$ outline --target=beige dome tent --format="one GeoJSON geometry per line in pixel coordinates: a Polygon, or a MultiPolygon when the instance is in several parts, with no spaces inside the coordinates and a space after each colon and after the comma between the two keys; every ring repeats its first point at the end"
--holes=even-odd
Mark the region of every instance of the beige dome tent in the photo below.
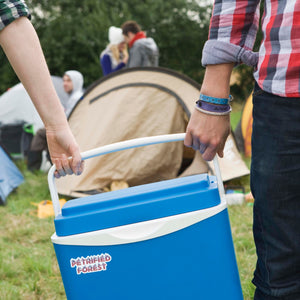
{"type": "MultiPolygon", "coordinates": [[[[98,80],[87,89],[82,99],[74,109],[69,118],[69,124],[82,151],[121,141],[142,137],[185,132],[188,119],[198,97],[200,86],[188,77],[171,70],[163,68],[152,68],[135,68],[118,71],[98,80]]],[[[89,193],[98,192],[115,181],[125,181],[132,186],[194,174],[208,172],[211,166],[204,162],[199,154],[185,147],[181,141],[163,144],[131,149],[90,159],[85,162],[85,172],[80,176],[67,176],[56,181],[58,192],[63,195],[76,196],[84,196],[89,193]]],[[[230,136],[225,147],[225,158],[219,161],[224,181],[250,173],[242,160],[237,150],[232,136],[230,136]]]]}

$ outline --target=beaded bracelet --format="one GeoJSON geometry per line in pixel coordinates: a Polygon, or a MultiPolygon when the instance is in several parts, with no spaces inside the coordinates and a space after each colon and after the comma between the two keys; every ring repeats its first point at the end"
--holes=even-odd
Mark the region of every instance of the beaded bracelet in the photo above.
{"type": "Polygon", "coordinates": [[[233,98],[232,95],[229,95],[229,98],[218,98],[209,96],[202,94],[200,94],[199,100],[209,103],[215,104],[226,105],[230,103],[228,102],[231,102],[233,98]]]}
{"type": "Polygon", "coordinates": [[[225,105],[215,105],[210,103],[202,102],[201,100],[197,100],[199,101],[196,101],[196,105],[195,108],[201,112],[211,115],[225,115],[230,114],[231,110],[232,110],[230,105],[229,104],[225,105]]]}

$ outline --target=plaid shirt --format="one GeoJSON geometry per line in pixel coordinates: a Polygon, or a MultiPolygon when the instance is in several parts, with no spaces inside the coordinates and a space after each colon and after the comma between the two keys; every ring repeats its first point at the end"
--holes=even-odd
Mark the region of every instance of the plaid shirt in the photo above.
{"type": "Polygon", "coordinates": [[[15,20],[23,16],[30,18],[30,14],[28,9],[26,5],[23,0],[0,0],[0,30],[1,30],[6,26],[15,20]]]}
{"type": "Polygon", "coordinates": [[[255,67],[254,75],[255,79],[261,88],[266,91],[280,96],[289,97],[300,97],[300,0],[265,0],[262,22],[263,40],[258,53],[252,52],[259,24],[259,0],[215,0],[210,26],[209,39],[206,43],[204,48],[202,61],[203,65],[233,62],[241,63],[242,62],[255,67]]]}

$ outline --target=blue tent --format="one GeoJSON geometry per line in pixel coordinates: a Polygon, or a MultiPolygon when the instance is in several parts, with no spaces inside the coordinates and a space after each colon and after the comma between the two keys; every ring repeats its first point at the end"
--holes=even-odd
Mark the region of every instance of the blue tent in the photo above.
{"type": "Polygon", "coordinates": [[[12,161],[6,152],[5,152],[1,146],[0,147],[0,204],[4,205],[6,202],[6,197],[16,188],[24,181],[24,179],[22,175],[18,169],[12,161]]]}

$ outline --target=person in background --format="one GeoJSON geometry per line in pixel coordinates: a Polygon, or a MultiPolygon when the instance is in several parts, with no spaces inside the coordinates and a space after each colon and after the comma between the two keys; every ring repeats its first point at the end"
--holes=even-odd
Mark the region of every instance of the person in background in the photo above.
{"type": "MultiPolygon", "coordinates": [[[[64,91],[70,96],[65,104],[65,112],[67,119],[69,116],[73,109],[81,98],[84,92],[83,87],[84,80],[83,75],[79,72],[75,70],[69,70],[64,73],[63,78],[63,85],[64,91]]],[[[41,166],[42,162],[42,155],[43,151],[46,151],[48,157],[48,146],[46,136],[46,128],[40,128],[33,137],[31,142],[30,149],[27,160],[27,166],[30,171],[39,170],[41,166]]]]}
{"type": "Polygon", "coordinates": [[[80,155],[80,150],[70,129],[62,106],[55,90],[36,31],[29,20],[30,16],[29,10],[24,1],[19,0],[2,0],[0,3],[0,44],[18,77],[23,84],[35,106],[45,126],[51,159],[56,166],[55,177],[63,176],[74,173],[78,175],[82,173],[83,169],[83,162],[80,155]]]}
{"type": "Polygon", "coordinates": [[[103,73],[103,75],[107,75],[123,68],[126,66],[128,59],[128,55],[127,48],[121,28],[116,28],[118,27],[111,26],[108,33],[109,43],[105,50],[103,50],[100,56],[100,61],[103,73]]]}
{"type": "Polygon", "coordinates": [[[141,29],[139,25],[134,21],[126,21],[122,26],[122,30],[125,40],[129,47],[129,59],[127,65],[128,68],[137,67],[145,67],[158,66],[159,62],[159,50],[153,38],[147,37],[145,33],[141,29]]]}
{"type": "Polygon", "coordinates": [[[214,2],[208,40],[203,48],[202,63],[206,68],[199,99],[187,127],[185,145],[200,151],[204,160],[211,160],[217,153],[222,157],[226,139],[230,131],[230,75],[235,64],[244,63],[254,67],[255,85],[253,95],[253,119],[251,173],[251,188],[254,198],[253,221],[253,234],[256,247],[257,259],[253,282],[256,287],[254,300],[300,300],[300,193],[299,189],[300,167],[300,47],[299,39],[300,33],[300,1],[292,0],[277,1],[265,0],[261,28],[264,36],[258,53],[252,51],[260,22],[260,0],[244,1],[239,0],[231,1],[219,0],[214,2]]]}
{"type": "Polygon", "coordinates": [[[65,113],[67,118],[68,118],[73,109],[81,98],[84,92],[83,86],[84,82],[84,80],[83,76],[79,71],[73,70],[69,70],[64,73],[63,78],[63,86],[64,90],[69,96],[69,97],[65,105],[65,113]]]}

